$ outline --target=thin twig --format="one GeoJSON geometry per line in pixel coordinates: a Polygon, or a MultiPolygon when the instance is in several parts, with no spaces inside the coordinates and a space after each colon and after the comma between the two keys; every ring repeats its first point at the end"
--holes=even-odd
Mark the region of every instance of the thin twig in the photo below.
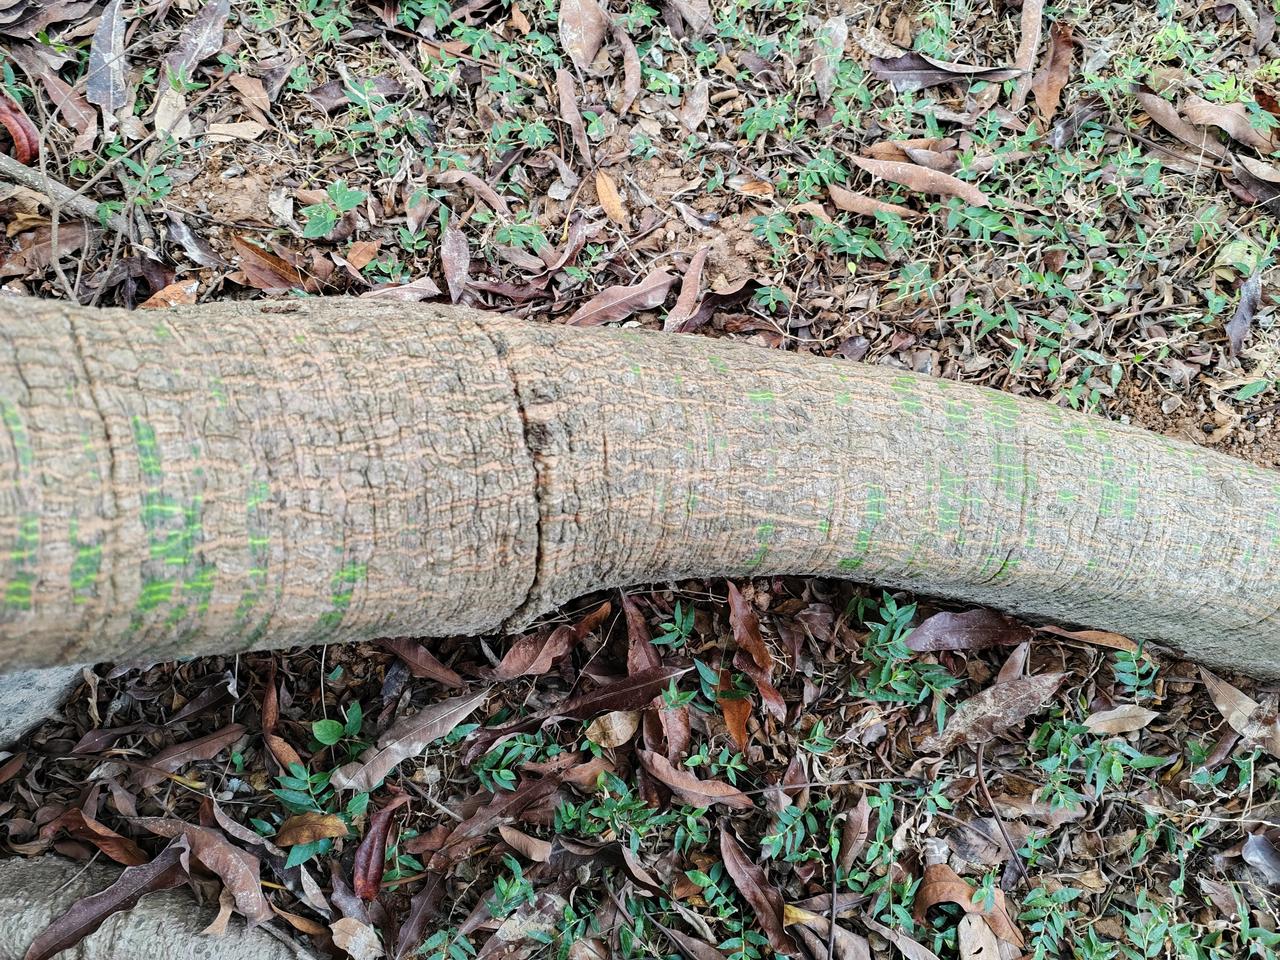
{"type": "MultiPolygon", "coordinates": [[[[99,205],[37,169],[27,167],[8,155],[0,154],[0,177],[44,195],[57,207],[67,210],[86,220],[97,223],[103,222],[99,219],[99,205]]],[[[128,222],[117,213],[106,217],[106,226],[120,234],[128,234],[128,222]]]]}
{"type": "Polygon", "coordinates": [[[984,761],[985,743],[979,743],[976,750],[976,773],[980,789],[1012,860],[1017,865],[1022,881],[1030,887],[1030,881],[1028,873],[1024,864],[1016,849],[1012,843],[1002,819],[997,812],[986,782],[984,770],[984,761]]]}

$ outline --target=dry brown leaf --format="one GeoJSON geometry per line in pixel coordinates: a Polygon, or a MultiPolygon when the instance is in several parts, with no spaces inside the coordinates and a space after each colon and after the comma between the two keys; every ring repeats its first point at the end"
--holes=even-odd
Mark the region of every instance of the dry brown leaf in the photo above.
{"type": "Polygon", "coordinates": [[[592,165],[592,155],[582,116],[578,107],[578,94],[574,78],[568,70],[556,70],[556,84],[559,101],[561,117],[570,128],[574,144],[586,165],[592,165]]]}
{"type": "Polygon", "coordinates": [[[694,315],[699,300],[702,272],[711,248],[705,245],[697,251],[691,259],[682,279],[677,301],[664,320],[663,329],[667,331],[677,330],[680,326],[694,315]]]}
{"type": "Polygon", "coordinates": [[[412,676],[432,679],[448,687],[460,688],[464,685],[461,677],[453,670],[441,662],[427,650],[423,644],[407,638],[380,639],[379,644],[393,653],[404,662],[412,676]]]}
{"type": "Polygon", "coordinates": [[[173,282],[162,288],[138,306],[149,309],[166,308],[181,305],[190,305],[196,303],[199,284],[198,279],[192,279],[173,282]]]}
{"type": "Polygon", "coordinates": [[[494,671],[494,677],[503,681],[523,676],[539,675],[547,673],[556,661],[571,651],[578,641],[573,627],[562,625],[548,631],[545,627],[517,638],[494,671]]]}
{"type": "Polygon", "coordinates": [[[600,49],[608,28],[608,17],[596,0],[560,0],[557,23],[561,45],[579,71],[586,71],[600,49]]]}
{"type": "Polygon", "coordinates": [[[1214,160],[1223,161],[1229,158],[1230,153],[1216,138],[1205,130],[1196,128],[1182,117],[1171,103],[1150,90],[1139,88],[1134,94],[1144,110],[1156,124],[1199,153],[1214,160]]]}
{"type": "Polygon", "coordinates": [[[238,236],[232,236],[232,245],[240,259],[240,267],[251,286],[270,293],[278,293],[302,287],[302,277],[297,268],[282,258],[257,246],[238,236]]]}
{"type": "Polygon", "coordinates": [[[376,931],[371,925],[350,917],[345,917],[331,923],[330,928],[334,944],[347,953],[352,960],[377,960],[385,954],[376,931]]]}
{"type": "Polygon", "coordinates": [[[258,858],[233,845],[217,830],[171,819],[146,817],[135,819],[135,824],[157,835],[172,838],[184,837],[190,847],[191,855],[222,880],[223,884],[231,890],[238,911],[254,926],[268,921],[273,914],[261,890],[258,858]]]}
{"type": "Polygon", "coordinates": [[[867,939],[836,924],[833,935],[831,922],[829,918],[788,903],[784,908],[784,924],[795,928],[808,945],[815,946],[814,955],[820,958],[830,957],[834,960],[873,960],[867,939]]]}
{"type": "Polygon", "coordinates": [[[175,887],[187,881],[187,874],[181,864],[181,858],[188,848],[185,840],[175,840],[149,863],[126,868],[111,886],[99,892],[78,900],[64,913],[57,917],[29,944],[23,960],[49,960],[72,948],[84,938],[98,929],[104,921],[114,913],[130,909],[143,897],[150,893],[175,887]]]}
{"type": "Polygon", "coordinates": [[[936,954],[909,936],[895,929],[888,927],[869,917],[864,917],[863,922],[868,928],[878,933],[896,947],[907,960],[939,960],[936,954]]]}
{"type": "Polygon", "coordinates": [[[1020,948],[1024,945],[1023,936],[1015,925],[1005,906],[1003,891],[997,890],[993,909],[989,912],[984,911],[972,900],[973,888],[950,867],[943,863],[927,865],[913,905],[913,917],[917,924],[924,924],[929,908],[941,903],[950,903],[961,907],[966,913],[980,916],[985,920],[997,937],[1020,948]]]}
{"type": "Polygon", "coordinates": [[[975,207],[987,207],[991,204],[985,194],[975,186],[961,181],[951,175],[906,163],[874,160],[858,157],[850,157],[850,162],[874,176],[893,182],[917,192],[948,197],[957,197],[975,207]]]}
{"type": "Polygon", "coordinates": [[[1271,136],[1252,127],[1247,109],[1243,103],[1215,103],[1191,94],[1181,104],[1179,111],[1184,118],[1194,124],[1217,127],[1234,139],[1266,155],[1276,149],[1276,140],[1271,136]]]}
{"type": "Polygon", "coordinates": [[[696,807],[708,807],[718,804],[731,809],[751,809],[755,804],[746,794],[729,784],[721,781],[700,779],[687,769],[673,765],[667,758],[653,751],[638,749],[637,754],[645,770],[672,790],[683,802],[696,807]]]}
{"type": "Polygon", "coordinates": [[[228,75],[228,83],[238,92],[245,103],[265,113],[269,112],[270,102],[263,82],[259,79],[237,71],[228,75]]]}
{"type": "Polygon", "coordinates": [[[764,198],[771,197],[775,194],[775,189],[772,183],[754,176],[746,174],[741,174],[731,177],[726,184],[734,191],[746,196],[764,198]]]}
{"type": "Polygon", "coordinates": [[[1041,69],[1034,77],[1031,88],[1040,115],[1046,122],[1051,121],[1056,114],[1061,100],[1061,93],[1069,78],[1073,52],[1073,37],[1071,25],[1059,20],[1052,25],[1047,56],[1041,69]]]}
{"type": "Polygon", "coordinates": [[[339,838],[348,836],[349,831],[345,822],[339,815],[314,812],[309,812],[292,816],[283,823],[274,839],[277,846],[284,847],[313,842],[328,838],[339,838]]]}
{"type": "Polygon", "coordinates": [[[641,91],[642,79],[641,65],[636,47],[619,20],[612,25],[613,36],[619,44],[623,57],[623,71],[624,75],[621,93],[615,107],[615,111],[619,117],[625,116],[641,91]]]}
{"type": "Polygon", "coordinates": [[[424,276],[406,284],[395,284],[378,287],[365,292],[359,296],[363,299],[380,299],[401,302],[414,303],[441,296],[441,290],[430,277],[424,276]]]}
{"type": "Polygon", "coordinates": [[[500,835],[509,846],[528,859],[534,862],[546,862],[550,858],[552,851],[552,843],[529,835],[507,824],[499,824],[497,828],[500,835]]]}
{"type": "Polygon", "coordinates": [[[591,742],[605,748],[615,748],[629,742],[635,735],[640,725],[640,713],[636,711],[612,711],[593,720],[584,733],[591,742]]]}
{"type": "Polygon", "coordinates": [[[701,79],[689,87],[679,113],[680,123],[691,133],[695,133],[706,119],[709,108],[709,82],[705,79],[701,79]]]}
{"type": "Polygon", "coordinates": [[[1001,645],[1016,645],[1027,641],[1035,634],[1029,627],[1006,615],[985,609],[977,609],[962,613],[942,612],[930,617],[912,630],[905,640],[907,648],[916,652],[931,652],[965,650],[980,650],[1001,645]]]}
{"type": "Polygon", "coordinates": [[[629,285],[617,285],[607,288],[584,304],[565,322],[569,325],[586,326],[622,320],[639,310],[651,309],[662,304],[670,288],[678,278],[662,268],[657,268],[637,283],[629,285]]]}
{"type": "Polygon", "coordinates": [[[159,783],[165,779],[164,773],[172,773],[193,762],[211,759],[237,741],[246,732],[243,724],[230,724],[203,737],[173,745],[162,750],[144,763],[152,769],[139,770],[134,777],[134,782],[140,788],[146,788],[159,783]]]}
{"type": "Polygon", "coordinates": [[[768,880],[763,870],[747,856],[726,822],[722,821],[720,828],[720,852],[723,863],[738,890],[750,907],[760,928],[775,951],[784,955],[798,953],[798,946],[785,929],[784,914],[784,902],[780,893],[768,880]]]}
{"type": "Polygon", "coordinates": [[[331,784],[339,790],[373,791],[401,761],[419,755],[430,744],[445,736],[479,707],[489,695],[489,687],[470,695],[455,697],[427,707],[414,716],[401,718],[379,738],[377,746],[365,750],[357,760],[337,768],[331,778],[331,784]]]}
{"type": "Polygon", "coordinates": [[[443,230],[440,251],[441,262],[451,302],[456,303],[460,300],[465,292],[470,271],[471,257],[465,234],[450,221],[443,230]]]}
{"type": "Polygon", "coordinates": [[[958,705],[940,735],[930,737],[921,743],[921,750],[930,753],[946,754],[962,743],[973,746],[988,742],[1003,732],[1042,709],[1053,695],[1064,677],[1065,673],[1048,673],[997,683],[958,705]]]}
{"type": "Polygon", "coordinates": [[[1000,960],[1000,948],[996,936],[982,916],[967,914],[961,918],[957,928],[958,949],[961,960],[1000,960]]]}
{"type": "Polygon", "coordinates": [[[629,225],[629,219],[624,201],[612,176],[602,169],[596,171],[595,184],[598,199],[606,215],[615,223],[625,228],[629,225]]]}
{"type": "Polygon", "coordinates": [[[398,794],[370,818],[369,826],[356,851],[353,867],[353,890],[360,899],[367,901],[375,900],[381,891],[381,883],[385,867],[387,842],[394,813],[400,807],[409,802],[409,795],[398,794]]]}
{"type": "Polygon", "coordinates": [[[1010,111],[1015,114],[1019,113],[1025,104],[1026,98],[1031,86],[1031,71],[1034,65],[1042,34],[1044,0],[1023,0],[1021,12],[1021,24],[1020,41],[1014,57],[1014,67],[1023,72],[1016,79],[1010,102],[1010,111]]]}
{"type": "Polygon", "coordinates": [[[1107,710],[1094,712],[1085,719],[1084,724],[1092,733],[1108,735],[1125,734],[1143,729],[1160,714],[1134,704],[1126,704],[1107,710]]]}
{"type": "Polygon", "coordinates": [[[887,80],[896,92],[913,92],[933,86],[960,81],[984,81],[997,84],[1020,75],[1020,71],[1014,68],[988,67],[946,61],[913,51],[891,58],[873,57],[870,64],[872,72],[883,79],[887,80]]]}
{"type": "Polygon", "coordinates": [[[111,859],[127,866],[137,866],[148,863],[149,858],[136,843],[104,825],[80,808],[72,808],[40,828],[41,839],[48,839],[59,829],[65,830],[72,837],[90,843],[111,859]]]}
{"type": "Polygon", "coordinates": [[[843,211],[856,213],[860,215],[873,217],[880,213],[893,214],[908,220],[920,217],[918,213],[900,205],[880,201],[865,195],[831,183],[828,187],[829,195],[836,208],[843,211]]]}

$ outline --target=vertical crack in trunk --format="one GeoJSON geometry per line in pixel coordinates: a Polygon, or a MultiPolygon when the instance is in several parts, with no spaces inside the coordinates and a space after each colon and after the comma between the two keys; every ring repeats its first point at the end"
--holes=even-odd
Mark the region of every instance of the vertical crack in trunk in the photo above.
{"type": "Polygon", "coordinates": [[[522,390],[521,379],[510,359],[511,346],[503,333],[491,329],[485,320],[475,318],[476,327],[489,340],[510,384],[514,405],[522,427],[525,453],[529,460],[533,482],[532,496],[537,514],[533,570],[524,597],[513,603],[511,610],[501,628],[502,632],[517,632],[541,611],[528,609],[537,603],[544,577],[545,551],[543,540],[545,529],[546,505],[543,489],[545,481],[540,446],[534,434],[522,390]]]}

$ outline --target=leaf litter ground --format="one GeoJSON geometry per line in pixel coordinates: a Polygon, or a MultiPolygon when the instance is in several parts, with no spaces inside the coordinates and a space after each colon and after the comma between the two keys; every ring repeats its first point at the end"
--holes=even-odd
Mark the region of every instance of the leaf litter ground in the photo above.
{"type": "MultiPolygon", "coordinates": [[[[1273,10],[1253,0],[1213,4],[806,4],[776,0],[646,3],[272,0],[146,4],[1,0],[0,143],[13,158],[80,193],[82,219],[28,187],[0,187],[0,279],[7,290],[133,307],[306,293],[449,300],[553,322],[634,324],[881,364],[975,382],[1130,421],[1275,466],[1280,340],[1272,305],[1280,167],[1274,158],[1280,75],[1273,10]]],[[[128,868],[119,886],[78,906],[41,941],[45,956],[141,893],[185,882],[232,914],[273,923],[332,955],[639,957],[874,956],[1134,958],[1272,956],[1277,946],[1276,691],[1268,685],[1211,676],[1113,635],[1027,625],[984,611],[945,611],[827,581],[662,584],[633,594],[591,597],[525,636],[424,645],[412,640],[91,671],[65,711],[0,761],[4,853],[106,858],[128,868]]]]}

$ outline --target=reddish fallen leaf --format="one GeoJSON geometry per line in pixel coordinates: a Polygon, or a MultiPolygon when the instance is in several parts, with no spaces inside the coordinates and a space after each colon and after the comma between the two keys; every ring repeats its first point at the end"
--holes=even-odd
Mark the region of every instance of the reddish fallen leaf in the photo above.
{"type": "MultiPolygon", "coordinates": [[[[555,779],[548,778],[540,780],[523,780],[514,791],[503,791],[493,796],[489,802],[478,809],[469,817],[455,826],[438,850],[441,858],[446,862],[465,856],[476,844],[503,823],[510,823],[520,819],[530,810],[539,808],[554,798],[559,788],[555,779]]],[[[435,846],[428,834],[408,840],[404,847],[407,851],[414,854],[432,851],[435,846]]]]}
{"type": "Polygon", "coordinates": [[[373,791],[400,762],[420,754],[432,743],[445,736],[479,707],[488,696],[490,689],[486,688],[473,694],[449,699],[425,708],[417,714],[399,719],[379,739],[376,746],[363,751],[359,758],[334,770],[330,783],[339,790],[373,791]]]}
{"type": "Polygon", "coordinates": [[[595,184],[598,199],[603,210],[610,220],[624,228],[628,226],[629,220],[624,202],[616,183],[610,174],[601,169],[596,171],[595,184]]]}
{"type": "Polygon", "coordinates": [[[134,824],[160,836],[171,838],[184,838],[193,856],[208,869],[219,877],[234,897],[237,909],[253,927],[269,920],[273,914],[261,890],[258,858],[233,845],[219,832],[213,829],[166,818],[145,817],[134,820],[134,824]]]}
{"type": "Polygon", "coordinates": [[[755,804],[748,796],[729,784],[721,781],[700,779],[687,769],[673,765],[665,756],[649,750],[639,749],[637,755],[645,769],[653,776],[672,790],[675,795],[685,803],[695,807],[708,807],[718,804],[731,809],[751,809],[755,804]]]}
{"type": "Polygon", "coordinates": [[[411,674],[415,677],[432,679],[448,687],[461,688],[464,684],[460,675],[442,663],[427,650],[423,644],[407,638],[382,639],[379,644],[396,655],[408,668],[411,674]]]}
{"type": "Polygon", "coordinates": [[[748,174],[740,174],[732,177],[727,181],[727,185],[736,192],[746,196],[761,198],[773,197],[776,189],[771,182],[748,174]]]}
{"type": "Polygon", "coordinates": [[[913,917],[918,925],[924,923],[929,909],[936,905],[944,903],[955,904],[968,913],[980,916],[986,921],[995,935],[1019,948],[1025,943],[1022,935],[1007,912],[1002,891],[997,890],[994,907],[988,913],[973,902],[973,888],[950,867],[943,863],[927,865],[913,904],[913,917]]]}
{"type": "Polygon", "coordinates": [[[111,859],[127,866],[137,866],[148,863],[149,858],[136,843],[104,825],[79,808],[71,808],[41,828],[40,836],[46,840],[60,829],[77,839],[90,843],[111,859]]]}
{"type": "Polygon", "coordinates": [[[24,751],[17,754],[0,763],[0,785],[13,778],[24,767],[28,754],[24,751]]]}
{"type": "Polygon", "coordinates": [[[409,802],[410,796],[401,793],[374,814],[367,831],[357,848],[354,859],[353,890],[358,897],[366,901],[374,900],[380,892],[382,876],[385,868],[386,848],[393,815],[398,808],[409,802]]]}
{"type": "Polygon", "coordinates": [[[609,18],[596,0],[561,0],[557,20],[561,45],[575,66],[581,71],[586,71],[601,47],[609,24],[609,18]]]}
{"type": "Polygon", "coordinates": [[[12,156],[20,164],[29,165],[38,157],[40,140],[39,133],[19,105],[4,92],[0,90],[0,122],[8,133],[12,142],[12,156]]]}
{"type": "Polygon", "coordinates": [[[675,275],[662,268],[658,268],[636,283],[629,285],[615,285],[605,289],[582,306],[565,322],[569,325],[594,325],[622,320],[641,310],[651,309],[662,304],[670,288],[678,279],[675,275]]]}
{"type": "Polygon", "coordinates": [[[773,658],[760,634],[758,618],[752,606],[746,602],[735,585],[729,581],[728,592],[730,611],[730,622],[735,641],[740,649],[733,663],[753,680],[765,707],[780,721],[786,721],[786,703],[772,683],[773,658]]]}
{"type": "Polygon", "coordinates": [[[725,695],[731,690],[731,677],[729,669],[720,668],[717,689],[717,702],[731,737],[740,751],[746,751],[750,742],[747,724],[751,711],[751,701],[745,697],[725,695]]]}
{"type": "Polygon", "coordinates": [[[829,195],[836,208],[843,211],[856,213],[860,215],[873,217],[880,213],[894,214],[905,219],[915,219],[921,215],[903,206],[878,200],[835,184],[829,184],[828,189],[829,195]]]}
{"type": "Polygon", "coordinates": [[[697,251],[691,259],[682,279],[677,301],[664,320],[663,329],[667,331],[676,330],[694,315],[699,298],[702,273],[711,248],[706,245],[697,251]]]}
{"type": "Polygon", "coordinates": [[[1049,48],[1044,64],[1032,81],[1031,90],[1041,117],[1048,123],[1056,115],[1061,99],[1061,93],[1069,78],[1073,53],[1073,33],[1070,25],[1060,20],[1054,23],[1050,30],[1049,48]]]}
{"type": "Polygon", "coordinates": [[[264,742],[272,757],[279,766],[281,771],[287,771],[295,764],[301,765],[301,759],[295,749],[276,733],[279,718],[278,695],[275,681],[276,675],[276,666],[274,658],[270,664],[261,706],[261,720],[264,742]]]}
{"type": "Polygon", "coordinates": [[[199,281],[195,279],[173,282],[159,290],[138,306],[142,308],[167,308],[180,305],[190,305],[196,303],[199,286],[199,281]]]}
{"type": "Polygon", "coordinates": [[[246,732],[242,724],[229,724],[212,733],[197,739],[175,744],[162,750],[144,762],[146,766],[154,769],[140,770],[134,775],[134,782],[140,788],[154,786],[165,779],[164,772],[172,773],[191,763],[211,759],[237,741],[246,732]]]}
{"type": "Polygon", "coordinates": [[[178,886],[186,881],[187,875],[181,864],[181,858],[188,848],[185,840],[178,839],[171,843],[149,863],[127,867],[110,887],[76,902],[63,914],[53,920],[28,947],[22,960],[47,960],[73,947],[100,927],[103,922],[114,913],[131,909],[146,895],[178,886]]]}
{"type": "Polygon", "coordinates": [[[758,925],[775,951],[784,954],[798,953],[798,946],[785,929],[784,918],[784,902],[780,893],[768,880],[763,870],[748,857],[726,823],[720,825],[720,853],[726,869],[738,890],[753,911],[758,925]]]}
{"type": "Polygon", "coordinates": [[[648,626],[639,605],[630,597],[623,595],[622,604],[627,627],[628,638],[627,667],[628,673],[633,675],[648,670],[659,669],[662,664],[661,657],[656,646],[652,642],[648,626]]]}
{"type": "Polygon", "coordinates": [[[991,204],[985,194],[974,185],[963,182],[952,176],[928,168],[906,163],[874,160],[851,156],[850,162],[876,177],[890,181],[917,192],[948,197],[957,197],[975,207],[987,207],[991,204]]]}
{"type": "Polygon", "coordinates": [[[908,649],[917,652],[930,652],[964,650],[981,650],[1000,645],[1015,645],[1030,640],[1034,634],[1033,630],[1020,622],[997,612],[984,609],[978,609],[962,613],[942,612],[930,617],[912,630],[905,641],[908,649]]]}
{"type": "Polygon", "coordinates": [[[566,703],[549,711],[549,716],[578,720],[589,720],[600,714],[618,710],[641,710],[667,688],[672,680],[687,672],[687,668],[669,667],[659,667],[641,671],[587,693],[576,696],[566,703]]]}
{"type": "Polygon", "coordinates": [[[503,681],[523,676],[544,674],[550,670],[555,661],[569,653],[577,643],[573,629],[565,624],[550,630],[543,629],[518,637],[494,671],[494,677],[503,681]]]}
{"type": "Polygon", "coordinates": [[[921,745],[921,750],[930,753],[946,754],[962,743],[973,747],[988,742],[1011,727],[1037,712],[1050,700],[1064,677],[1065,673],[1048,673],[997,683],[958,705],[941,734],[926,739],[921,745]]]}
{"type": "Polygon", "coordinates": [[[240,259],[240,268],[249,284],[258,289],[271,293],[279,293],[303,287],[303,279],[297,268],[282,258],[257,246],[238,236],[232,236],[232,245],[240,259]]]}
{"type": "Polygon", "coordinates": [[[349,835],[349,829],[344,820],[336,814],[329,814],[317,812],[308,812],[289,817],[281,826],[274,839],[276,845],[283,848],[300,844],[310,843],[329,838],[343,838],[349,835]]]}

